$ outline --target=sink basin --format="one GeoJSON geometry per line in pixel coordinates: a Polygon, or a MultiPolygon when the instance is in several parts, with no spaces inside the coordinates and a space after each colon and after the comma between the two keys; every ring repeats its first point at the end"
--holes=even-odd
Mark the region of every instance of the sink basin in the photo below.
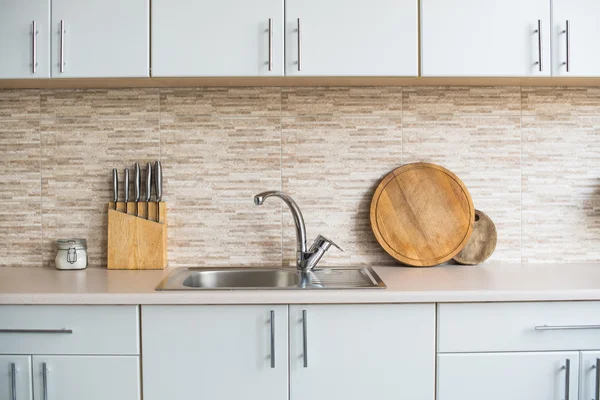
{"type": "Polygon", "coordinates": [[[371,267],[337,267],[315,269],[309,272],[302,272],[295,269],[283,268],[275,268],[271,269],[263,268],[178,268],[171,272],[159,285],[155,290],[246,290],[250,289],[259,290],[284,289],[354,289],[385,288],[386,286],[371,267]]]}
{"type": "Polygon", "coordinates": [[[221,270],[208,270],[197,269],[189,270],[188,276],[183,280],[182,285],[191,288],[260,288],[283,288],[297,285],[300,279],[298,275],[295,271],[281,270],[271,270],[263,269],[257,270],[243,269],[221,270]]]}

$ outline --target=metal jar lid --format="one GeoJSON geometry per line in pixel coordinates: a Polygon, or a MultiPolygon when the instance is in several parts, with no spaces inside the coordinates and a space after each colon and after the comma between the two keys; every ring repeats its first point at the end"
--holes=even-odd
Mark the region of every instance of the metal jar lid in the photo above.
{"type": "Polygon", "coordinates": [[[87,240],[85,239],[60,239],[56,241],[58,249],[59,250],[66,250],[74,248],[78,250],[86,250],[87,248],[87,240]]]}

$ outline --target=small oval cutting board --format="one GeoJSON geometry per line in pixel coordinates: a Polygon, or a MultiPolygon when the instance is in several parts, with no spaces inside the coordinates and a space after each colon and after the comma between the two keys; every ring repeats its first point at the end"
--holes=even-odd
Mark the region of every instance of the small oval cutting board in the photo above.
{"type": "Polygon", "coordinates": [[[413,266],[433,266],[449,260],[462,250],[472,233],[474,220],[474,206],[470,195],[465,185],[455,174],[440,166],[428,163],[414,163],[404,165],[389,173],[380,183],[373,197],[370,212],[371,226],[377,240],[385,251],[402,263],[413,266]]]}
{"type": "Polygon", "coordinates": [[[467,265],[474,265],[482,263],[490,257],[496,248],[497,240],[497,231],[494,222],[486,214],[479,210],[475,210],[475,217],[474,230],[469,240],[462,250],[454,257],[454,261],[467,265]]]}

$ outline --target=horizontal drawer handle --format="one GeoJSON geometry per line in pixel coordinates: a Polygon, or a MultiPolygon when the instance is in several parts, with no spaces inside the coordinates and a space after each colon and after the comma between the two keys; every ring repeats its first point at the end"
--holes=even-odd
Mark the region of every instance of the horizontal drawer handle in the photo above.
{"type": "Polygon", "coordinates": [[[600,329],[600,325],[574,325],[556,326],[552,326],[545,325],[541,326],[535,326],[535,330],[543,331],[546,330],[577,330],[596,329],[600,329]]]}
{"type": "Polygon", "coordinates": [[[64,328],[62,329],[0,329],[0,333],[15,333],[36,334],[72,334],[74,330],[64,328]]]}

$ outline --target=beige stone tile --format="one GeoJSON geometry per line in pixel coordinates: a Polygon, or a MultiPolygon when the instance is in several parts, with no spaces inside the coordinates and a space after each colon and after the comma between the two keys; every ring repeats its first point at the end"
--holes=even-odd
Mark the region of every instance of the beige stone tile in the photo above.
{"type": "Polygon", "coordinates": [[[273,200],[260,207],[254,205],[251,200],[235,204],[217,201],[196,206],[187,201],[182,204],[178,201],[169,203],[169,229],[168,233],[169,259],[169,266],[198,266],[202,267],[219,266],[261,266],[274,267],[281,266],[281,206],[273,200]]]}
{"type": "Polygon", "coordinates": [[[19,211],[11,209],[3,208],[0,212],[0,240],[2,251],[2,256],[0,259],[0,266],[13,266],[18,267],[23,266],[38,267],[42,266],[42,248],[41,212],[39,200],[35,207],[30,204],[19,211]]]}
{"type": "Polygon", "coordinates": [[[26,209],[39,213],[41,201],[41,182],[40,161],[41,155],[39,121],[24,119],[0,120],[0,147],[1,151],[0,162],[0,201],[4,210],[8,209],[15,211],[26,209]]]}
{"type": "Polygon", "coordinates": [[[520,87],[414,87],[404,89],[403,96],[403,118],[407,121],[430,121],[459,119],[466,116],[482,116],[486,115],[495,116],[519,116],[521,104],[520,87]]]}
{"type": "Polygon", "coordinates": [[[221,118],[179,117],[173,119],[161,118],[162,159],[164,166],[165,198],[182,204],[211,206],[216,203],[233,202],[252,204],[253,195],[261,191],[281,188],[280,177],[281,139],[279,118],[221,118]]]}
{"type": "Polygon", "coordinates": [[[0,89],[0,119],[38,119],[40,115],[40,90],[12,90],[0,89]]]}
{"type": "Polygon", "coordinates": [[[237,116],[268,117],[279,116],[281,111],[281,89],[266,87],[245,88],[241,87],[214,88],[169,88],[161,89],[160,96],[160,108],[162,117],[171,118],[181,116],[237,116]]]}
{"type": "MultiPolygon", "coordinates": [[[[121,183],[124,175],[123,168],[129,168],[132,174],[134,162],[139,162],[143,166],[146,162],[158,160],[160,156],[158,119],[146,118],[114,119],[113,120],[75,119],[42,120],[41,125],[42,157],[42,193],[45,201],[92,201],[105,202],[112,201],[112,168],[118,168],[121,183]]],[[[121,199],[123,185],[121,184],[121,199]]]]}
{"type": "Polygon", "coordinates": [[[286,117],[311,116],[341,116],[345,115],[378,116],[399,116],[402,112],[402,88],[396,87],[291,87],[282,89],[282,115],[286,117]]]}
{"type": "Polygon", "coordinates": [[[408,163],[421,161],[434,163],[443,166],[454,173],[464,182],[472,197],[476,209],[483,211],[494,221],[498,232],[498,243],[494,253],[488,262],[520,262],[521,254],[521,212],[520,139],[520,118],[509,116],[474,116],[442,120],[416,119],[406,116],[412,122],[406,122],[403,129],[404,139],[404,161],[408,163]]]}
{"type": "Polygon", "coordinates": [[[59,89],[41,90],[41,118],[79,118],[94,119],[99,118],[106,119],[123,117],[127,118],[136,117],[153,118],[158,117],[159,107],[159,90],[150,88],[138,88],[134,89],[59,89]]]}
{"type": "Polygon", "coordinates": [[[545,122],[555,122],[561,121],[568,122],[579,117],[586,117],[597,118],[600,114],[600,88],[572,87],[523,87],[522,91],[523,117],[530,121],[545,122]]]}
{"type": "Polygon", "coordinates": [[[107,203],[84,201],[43,201],[43,263],[45,267],[55,268],[56,240],[60,239],[83,238],[87,240],[88,248],[88,266],[94,268],[106,268],[107,262],[107,203]]]}

